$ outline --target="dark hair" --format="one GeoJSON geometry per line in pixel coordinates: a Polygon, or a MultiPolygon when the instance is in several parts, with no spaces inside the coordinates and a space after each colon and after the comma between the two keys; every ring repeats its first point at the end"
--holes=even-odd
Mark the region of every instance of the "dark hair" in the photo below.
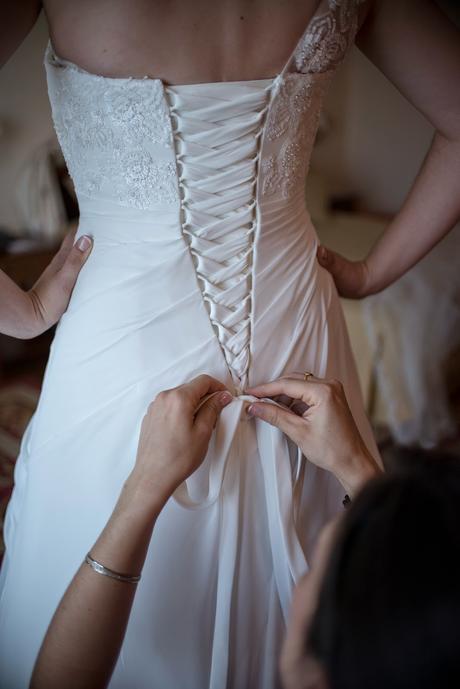
{"type": "Polygon", "coordinates": [[[308,648],[322,663],[331,689],[447,689],[460,687],[460,459],[444,456],[433,459],[419,458],[400,470],[371,482],[349,508],[331,555],[308,638],[308,648]]]}

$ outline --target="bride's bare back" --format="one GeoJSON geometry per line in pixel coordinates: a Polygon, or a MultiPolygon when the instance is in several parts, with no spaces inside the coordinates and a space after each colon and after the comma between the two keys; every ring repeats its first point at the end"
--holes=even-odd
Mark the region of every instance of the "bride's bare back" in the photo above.
{"type": "MultiPolygon", "coordinates": [[[[51,38],[57,53],[89,71],[107,76],[143,76],[158,77],[167,83],[187,83],[254,79],[274,76],[280,71],[308,22],[320,4],[320,0],[177,0],[78,0],[46,0],[42,3],[48,20],[51,38]]],[[[39,11],[40,3],[29,1],[31,14],[39,11]]]]}
{"type": "Polygon", "coordinates": [[[279,72],[318,4],[318,0],[195,0],[84,0],[76,3],[71,0],[46,0],[44,4],[50,27],[52,41],[57,52],[90,71],[110,76],[144,76],[159,77],[169,83],[187,83],[249,79],[269,77],[279,72]]]}

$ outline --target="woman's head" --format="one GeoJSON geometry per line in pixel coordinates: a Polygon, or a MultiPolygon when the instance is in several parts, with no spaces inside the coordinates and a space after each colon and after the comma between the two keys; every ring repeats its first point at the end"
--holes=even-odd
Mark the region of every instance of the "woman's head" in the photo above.
{"type": "MultiPolygon", "coordinates": [[[[316,681],[332,689],[417,689],[460,687],[460,460],[443,457],[428,460],[418,457],[408,467],[371,482],[357,498],[327,543],[320,548],[320,564],[313,573],[313,587],[318,591],[312,611],[307,610],[302,632],[304,660],[314,657],[323,671],[316,681]]],[[[307,578],[303,586],[309,599],[316,594],[307,578]]],[[[316,686],[306,678],[303,687],[316,686]]],[[[300,589],[296,600],[303,598],[300,589]]]]}

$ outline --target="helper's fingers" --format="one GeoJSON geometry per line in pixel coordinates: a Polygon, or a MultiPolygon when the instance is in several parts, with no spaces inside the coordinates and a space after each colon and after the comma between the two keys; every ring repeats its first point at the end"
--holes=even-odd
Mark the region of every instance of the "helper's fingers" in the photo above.
{"type": "Polygon", "coordinates": [[[66,257],[62,266],[59,271],[59,276],[61,283],[66,291],[71,292],[74,286],[80,271],[91,253],[93,242],[91,237],[84,235],[82,235],[72,247],[66,257]]]}
{"type": "Polygon", "coordinates": [[[309,410],[310,406],[301,400],[293,400],[289,408],[293,412],[298,416],[302,416],[309,410]]]}
{"type": "Polygon", "coordinates": [[[285,407],[293,412],[301,417],[310,407],[302,401],[294,399],[286,395],[277,395],[271,399],[281,406],[285,407]]]}
{"type": "MultiPolygon", "coordinates": [[[[298,416],[303,416],[310,406],[301,400],[290,397],[286,395],[278,395],[272,399],[280,404],[287,407],[298,416]]],[[[284,379],[289,379],[306,380],[305,373],[296,372],[292,372],[279,378],[284,379]]],[[[321,380],[310,374],[308,379],[311,383],[315,381],[319,382],[321,380]]]]}
{"type": "Polygon", "coordinates": [[[197,412],[194,425],[200,434],[201,433],[209,438],[216,424],[222,410],[226,406],[232,401],[232,395],[227,391],[226,391],[213,394],[207,399],[197,412]]]}
{"type": "Polygon", "coordinates": [[[247,390],[248,393],[258,397],[268,397],[272,398],[280,395],[284,395],[294,400],[299,400],[311,407],[318,402],[320,394],[318,390],[319,386],[324,381],[310,376],[308,380],[304,380],[303,374],[294,374],[295,378],[290,377],[280,378],[276,380],[247,390]]]}
{"type": "Polygon", "coordinates": [[[297,416],[293,413],[270,403],[257,402],[250,405],[248,409],[248,414],[261,419],[278,428],[282,431],[297,444],[299,444],[300,439],[304,422],[297,416]]]}
{"type": "Polygon", "coordinates": [[[185,393],[190,401],[193,408],[197,410],[204,405],[205,401],[203,398],[219,391],[225,391],[226,387],[222,382],[207,374],[201,374],[190,381],[180,386],[181,392],[185,393]]]}
{"type": "Polygon", "coordinates": [[[272,398],[275,402],[285,407],[290,408],[294,400],[290,397],[286,395],[277,395],[272,398]]]}

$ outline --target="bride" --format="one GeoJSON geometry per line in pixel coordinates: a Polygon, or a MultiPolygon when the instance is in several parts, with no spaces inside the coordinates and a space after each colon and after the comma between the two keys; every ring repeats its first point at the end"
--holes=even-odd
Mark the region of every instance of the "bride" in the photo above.
{"type": "MultiPolygon", "coordinates": [[[[0,664],[3,689],[26,688],[40,644],[64,590],[106,521],[134,462],[141,421],[148,404],[161,389],[175,387],[204,371],[224,382],[235,396],[218,426],[203,466],[175,492],[157,523],[122,650],[110,684],[110,688],[265,689],[278,686],[277,659],[293,585],[306,569],[319,528],[340,507],[343,496],[336,480],[307,462],[278,430],[245,418],[245,389],[293,370],[342,379],[356,422],[372,454],[379,457],[365,414],[335,285],[345,296],[360,297],[385,287],[412,266],[453,226],[460,214],[460,51],[457,33],[431,2],[376,0],[231,0],[186,2],[46,0],[43,4],[51,33],[45,61],[54,125],[79,197],[79,236],[90,235],[95,242],[55,335],[38,409],[24,437],[5,529],[7,552],[0,583],[0,664]],[[352,263],[320,247],[304,201],[304,185],[325,91],[353,40],[438,129],[431,148],[406,203],[365,262],[352,263]]],[[[35,22],[42,3],[30,0],[1,6],[1,59],[6,62],[35,22]]]]}

